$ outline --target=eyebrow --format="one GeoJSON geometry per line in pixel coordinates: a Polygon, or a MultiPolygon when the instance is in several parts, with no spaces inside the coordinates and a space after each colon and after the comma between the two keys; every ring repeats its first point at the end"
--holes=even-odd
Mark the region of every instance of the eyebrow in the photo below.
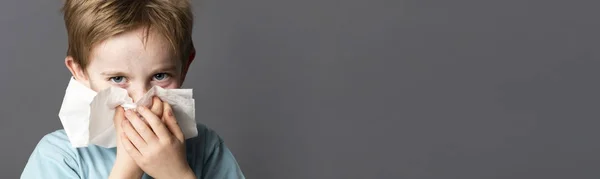
{"type": "MultiPolygon", "coordinates": [[[[173,65],[168,65],[170,66],[165,66],[153,69],[152,72],[152,73],[169,72],[175,72],[177,68],[173,65]]],[[[108,76],[127,76],[127,73],[121,71],[113,70],[109,70],[107,71],[101,72],[101,75],[108,76]]]]}
{"type": "Polygon", "coordinates": [[[153,71],[153,73],[166,72],[175,72],[176,70],[176,66],[172,65],[167,65],[169,66],[165,66],[158,68],[157,68],[151,71],[153,71]]]}
{"type": "Polygon", "coordinates": [[[102,74],[100,75],[109,76],[126,76],[126,73],[119,71],[105,71],[100,73],[102,74]]]}

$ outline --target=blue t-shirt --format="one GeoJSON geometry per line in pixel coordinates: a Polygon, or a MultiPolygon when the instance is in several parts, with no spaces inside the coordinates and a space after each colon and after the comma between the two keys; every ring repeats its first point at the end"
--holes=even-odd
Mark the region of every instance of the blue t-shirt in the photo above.
{"type": "MultiPolygon", "coordinates": [[[[116,148],[105,148],[93,145],[81,148],[73,148],[70,143],[64,130],[58,130],[43,137],[37,145],[29,159],[21,176],[22,179],[35,179],[41,178],[48,179],[73,179],[77,178],[96,179],[104,179],[108,178],[116,157],[116,148]]],[[[186,140],[186,151],[187,161],[191,168],[199,179],[245,179],[233,155],[225,145],[220,137],[212,130],[203,125],[199,124],[197,128],[198,130],[198,136],[186,140]]],[[[151,178],[145,174],[142,178],[151,178]]]]}

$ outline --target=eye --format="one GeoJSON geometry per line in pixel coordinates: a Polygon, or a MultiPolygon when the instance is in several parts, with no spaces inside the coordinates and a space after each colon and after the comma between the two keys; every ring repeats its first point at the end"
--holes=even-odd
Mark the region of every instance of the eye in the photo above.
{"type": "Polygon", "coordinates": [[[154,75],[153,78],[158,81],[161,81],[166,79],[170,76],[168,74],[164,73],[158,73],[154,75]]]}
{"type": "Polygon", "coordinates": [[[119,84],[124,82],[125,81],[125,77],[121,76],[117,76],[115,77],[110,77],[109,79],[111,82],[119,84]]]}

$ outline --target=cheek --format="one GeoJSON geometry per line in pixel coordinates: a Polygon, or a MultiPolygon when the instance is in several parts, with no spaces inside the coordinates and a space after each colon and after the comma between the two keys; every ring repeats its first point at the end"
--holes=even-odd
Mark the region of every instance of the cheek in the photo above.
{"type": "Polygon", "coordinates": [[[168,89],[176,89],[181,87],[179,76],[171,76],[168,80],[164,81],[162,84],[155,84],[163,88],[168,89]]]}
{"type": "Polygon", "coordinates": [[[179,83],[178,82],[174,80],[175,81],[173,81],[166,85],[160,87],[167,89],[175,89],[180,87],[179,83]]]}
{"type": "Polygon", "coordinates": [[[111,85],[101,77],[95,76],[89,76],[89,78],[90,88],[95,91],[98,92],[110,87],[111,85]]]}

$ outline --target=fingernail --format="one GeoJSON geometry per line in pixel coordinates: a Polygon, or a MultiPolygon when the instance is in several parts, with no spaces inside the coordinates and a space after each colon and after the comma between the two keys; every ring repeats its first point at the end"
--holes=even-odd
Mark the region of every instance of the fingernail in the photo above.
{"type": "Polygon", "coordinates": [[[132,111],[129,109],[125,111],[125,115],[127,116],[131,116],[132,115],[132,111]]]}
{"type": "Polygon", "coordinates": [[[137,109],[139,111],[143,111],[146,109],[144,107],[140,106],[138,106],[137,109]]]}

